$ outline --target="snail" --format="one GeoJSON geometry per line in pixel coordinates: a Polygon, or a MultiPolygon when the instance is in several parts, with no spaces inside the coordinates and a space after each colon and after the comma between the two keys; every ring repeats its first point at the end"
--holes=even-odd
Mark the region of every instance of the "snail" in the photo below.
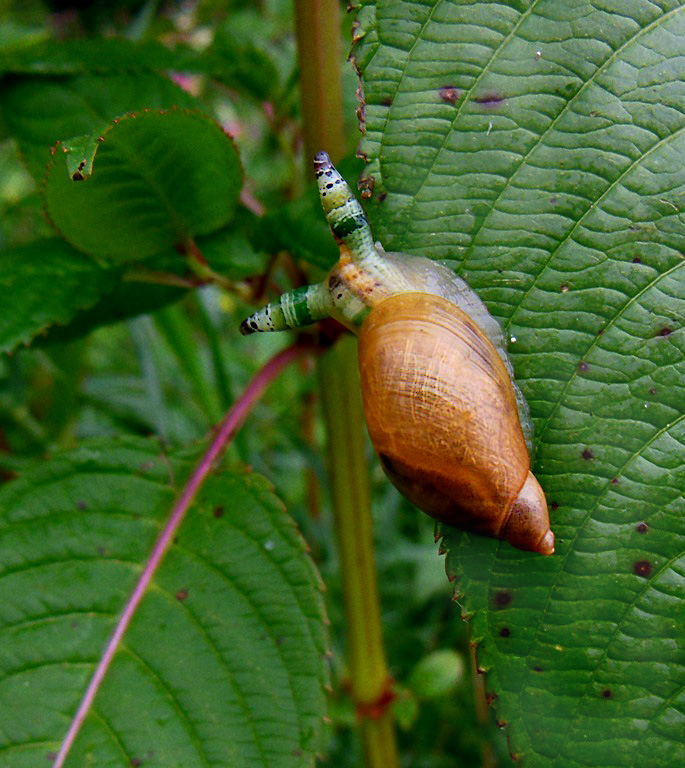
{"type": "Polygon", "coordinates": [[[386,252],[380,243],[375,243],[364,210],[324,151],[315,156],[314,165],[323,211],[340,248],[340,258],[323,282],[289,291],[242,322],[242,334],[298,327],[332,316],[358,335],[359,363],[365,419],[372,444],[387,476],[405,497],[435,519],[460,528],[508,541],[513,546],[547,555],[554,553],[554,534],[550,529],[546,498],[530,467],[532,427],[527,404],[515,381],[501,328],[474,291],[450,269],[425,257],[386,252]]]}

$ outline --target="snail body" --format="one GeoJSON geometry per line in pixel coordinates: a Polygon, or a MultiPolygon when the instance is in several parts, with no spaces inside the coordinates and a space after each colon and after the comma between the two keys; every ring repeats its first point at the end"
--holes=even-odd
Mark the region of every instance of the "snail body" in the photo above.
{"type": "Polygon", "coordinates": [[[325,153],[318,153],[314,163],[323,209],[340,248],[340,258],[322,283],[293,290],[243,321],[240,331],[245,334],[298,327],[332,316],[359,335],[359,362],[365,416],[370,437],[386,474],[402,494],[428,514],[445,523],[507,541],[519,548],[552,555],[555,547],[544,494],[530,468],[532,429],[527,403],[513,379],[513,371],[501,329],[474,291],[448,268],[426,258],[387,252],[374,241],[364,211],[325,153]]]}

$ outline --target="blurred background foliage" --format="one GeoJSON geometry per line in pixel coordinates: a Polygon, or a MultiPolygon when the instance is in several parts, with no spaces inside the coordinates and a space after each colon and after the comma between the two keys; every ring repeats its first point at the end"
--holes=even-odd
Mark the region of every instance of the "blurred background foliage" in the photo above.
{"type": "MultiPolygon", "coordinates": [[[[89,2],[0,0],[0,57],[16,56],[39,40],[83,40],[117,36],[139,41],[158,41],[168,46],[183,45],[212,59],[214,74],[174,74],[175,81],[204,103],[236,143],[246,177],[237,216],[228,237],[210,238],[203,251],[215,270],[230,274],[232,291],[209,286],[190,292],[178,290],[179,299],[154,313],[103,326],[83,338],[63,340],[53,333],[42,343],[0,357],[0,474],[5,481],[26,467],[86,437],[126,434],[157,435],[171,448],[202,438],[265,361],[287,341],[279,335],[252,337],[248,344],[237,332],[239,321],[266,290],[274,293],[302,280],[304,271],[325,267],[336,253],[312,191],[302,187],[303,158],[293,7],[289,0],[168,2],[128,0],[89,2]]],[[[391,671],[399,687],[395,704],[403,765],[428,767],[509,765],[505,739],[495,725],[473,667],[464,628],[433,539],[432,527],[388,485],[367,447],[372,476],[376,535],[384,540],[377,552],[384,629],[391,671]]],[[[341,587],[332,532],[313,364],[306,362],[287,370],[270,388],[229,450],[229,459],[240,461],[269,477],[304,534],[327,587],[334,683],[330,698],[330,750],[321,763],[339,768],[361,764],[352,703],[347,698],[341,587]]],[[[43,212],[37,181],[30,175],[6,126],[0,123],[0,251],[54,234],[43,212]]],[[[344,115],[349,157],[340,167],[352,182],[362,166],[353,157],[359,134],[355,115],[357,78],[346,58],[351,38],[352,14],[342,13],[344,115]]]]}

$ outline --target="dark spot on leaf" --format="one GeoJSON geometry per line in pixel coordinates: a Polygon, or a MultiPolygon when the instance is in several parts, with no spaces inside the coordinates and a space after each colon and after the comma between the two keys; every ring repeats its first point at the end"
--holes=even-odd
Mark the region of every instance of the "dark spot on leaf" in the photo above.
{"type": "Polygon", "coordinates": [[[88,507],[87,503],[84,501],[78,501],[76,505],[78,510],[82,511],[87,509],[88,507]]]}
{"type": "Polygon", "coordinates": [[[497,699],[497,694],[491,691],[486,693],[486,702],[489,706],[490,705],[497,699]]]}
{"type": "Polygon", "coordinates": [[[560,291],[563,293],[567,293],[570,289],[570,288],[569,284],[565,283],[560,286],[560,291]]]}
{"type": "Polygon", "coordinates": [[[461,96],[461,91],[453,86],[446,85],[440,88],[438,92],[441,99],[444,103],[454,104],[458,101],[461,96]]]}
{"type": "Polygon", "coordinates": [[[632,263],[641,263],[641,261],[640,257],[636,256],[632,258],[632,263]]]}
{"type": "Polygon", "coordinates": [[[500,104],[505,101],[505,97],[500,94],[492,93],[485,93],[484,95],[478,96],[473,99],[475,103],[480,104],[484,106],[496,106],[500,104]]]}
{"type": "Polygon", "coordinates": [[[591,460],[595,457],[594,456],[592,452],[589,448],[585,448],[582,453],[581,455],[584,460],[591,460]]]}
{"type": "Polygon", "coordinates": [[[636,529],[638,533],[646,533],[649,529],[649,525],[645,522],[641,522],[636,525],[636,529]]]}
{"type": "Polygon", "coordinates": [[[131,758],[130,763],[131,766],[137,767],[142,765],[142,760],[138,758],[131,758]]]}
{"type": "Polygon", "coordinates": [[[188,597],[189,591],[187,588],[182,588],[177,591],[175,595],[176,599],[180,601],[184,600],[188,597]]]}
{"type": "Polygon", "coordinates": [[[551,501],[550,503],[550,507],[552,510],[556,510],[558,509],[560,505],[559,502],[555,501],[551,501]]]}
{"type": "Polygon", "coordinates": [[[385,107],[389,107],[391,106],[393,101],[391,97],[385,97],[380,100],[380,105],[385,107]]]}
{"type": "Polygon", "coordinates": [[[220,518],[223,516],[224,512],[224,508],[221,506],[215,506],[212,513],[214,518],[220,518]]]}
{"type": "Polygon", "coordinates": [[[581,361],[578,366],[578,370],[581,372],[585,372],[589,370],[590,367],[588,363],[584,361],[581,361]]]}
{"type": "Polygon", "coordinates": [[[387,197],[387,192],[383,191],[384,192],[380,192],[377,197],[378,202],[383,202],[387,197]]]}
{"type": "Polygon", "coordinates": [[[502,720],[498,719],[496,722],[497,727],[501,729],[505,728],[506,727],[508,723],[506,720],[502,720]]]}
{"type": "Polygon", "coordinates": [[[618,477],[614,477],[613,479],[612,477],[611,484],[613,485],[617,485],[619,484],[619,480],[618,477]]]}
{"type": "Polygon", "coordinates": [[[497,606],[502,607],[506,607],[511,603],[513,598],[510,592],[506,590],[501,590],[496,593],[495,598],[495,602],[497,606]]]}
{"type": "Polygon", "coordinates": [[[57,757],[57,753],[55,752],[48,752],[46,755],[46,759],[51,762],[55,761],[57,757]]]}
{"type": "Polygon", "coordinates": [[[553,196],[551,196],[549,201],[551,205],[556,205],[558,201],[557,197],[553,196]]]}
{"type": "Polygon", "coordinates": [[[102,556],[106,555],[107,551],[107,549],[103,546],[98,546],[96,551],[98,555],[102,556]]]}
{"type": "Polygon", "coordinates": [[[657,333],[658,336],[664,337],[668,336],[673,332],[671,328],[667,327],[662,327],[657,333]]]}
{"type": "Polygon", "coordinates": [[[503,627],[500,629],[500,633],[499,633],[501,637],[509,637],[511,633],[509,628],[507,627],[503,627]]]}
{"type": "Polygon", "coordinates": [[[649,560],[643,560],[641,561],[636,561],[633,565],[633,572],[637,575],[641,577],[649,577],[652,570],[652,566],[649,560]]]}
{"type": "Polygon", "coordinates": [[[606,688],[602,690],[601,694],[603,698],[611,698],[613,694],[612,693],[611,689],[606,688]]]}
{"type": "Polygon", "coordinates": [[[533,669],[534,671],[538,673],[542,673],[543,672],[543,668],[539,666],[535,666],[533,669]]]}
{"type": "Polygon", "coordinates": [[[657,389],[653,387],[652,389],[651,387],[648,391],[650,395],[656,395],[657,393],[657,389]]]}

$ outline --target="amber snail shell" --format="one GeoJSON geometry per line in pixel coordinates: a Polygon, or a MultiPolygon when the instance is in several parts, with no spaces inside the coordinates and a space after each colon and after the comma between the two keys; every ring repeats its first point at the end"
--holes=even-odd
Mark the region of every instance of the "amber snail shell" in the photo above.
{"type": "Polygon", "coordinates": [[[444,297],[425,293],[401,293],[385,299],[371,309],[359,332],[359,361],[365,417],[371,441],[391,482],[416,506],[442,522],[481,534],[506,540],[516,547],[544,554],[554,553],[554,535],[550,529],[547,505],[543,491],[530,469],[529,453],[521,429],[516,400],[509,375],[492,343],[468,315],[444,297]]]}

